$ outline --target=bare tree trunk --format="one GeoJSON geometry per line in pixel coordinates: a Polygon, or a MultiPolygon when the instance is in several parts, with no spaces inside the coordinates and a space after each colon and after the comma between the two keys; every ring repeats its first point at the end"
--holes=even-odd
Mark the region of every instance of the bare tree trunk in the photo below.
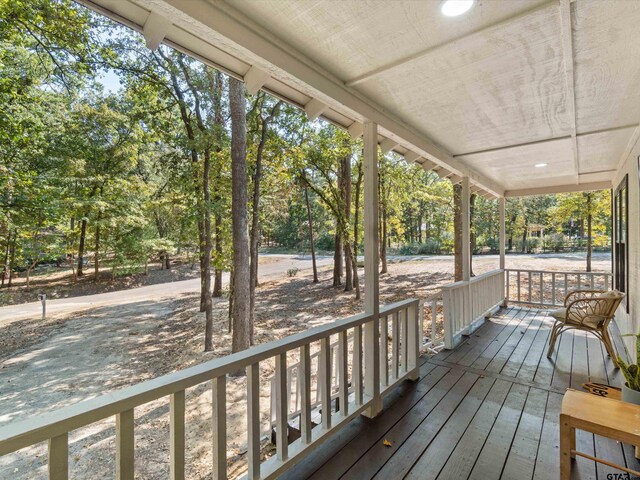
{"type": "Polygon", "coordinates": [[[99,216],[97,223],[96,221],[95,233],[94,256],[94,278],[97,282],[99,278],[99,260],[100,238],[100,233],[99,216]]]}
{"type": "Polygon", "coordinates": [[[232,316],[233,322],[232,351],[236,352],[249,348],[252,342],[252,331],[250,305],[247,300],[250,294],[250,259],[247,214],[247,176],[246,153],[246,116],[244,88],[244,84],[233,78],[229,78],[229,89],[231,120],[232,188],[233,253],[234,283],[234,298],[232,316]]]}
{"type": "Polygon", "coordinates": [[[463,279],[462,245],[462,184],[454,184],[453,187],[454,209],[454,281],[460,281],[463,279]]]}
{"type": "MultiPolygon", "coordinates": [[[[222,257],[222,248],[221,227],[222,219],[220,213],[216,212],[214,219],[215,245],[216,258],[219,259],[222,257]]],[[[217,264],[214,268],[214,276],[213,297],[222,297],[222,270],[217,264]]],[[[216,196],[215,201],[219,202],[221,197],[216,196]]]]}
{"type": "MultiPolygon", "coordinates": [[[[203,259],[203,289],[205,305],[205,351],[211,351],[213,347],[212,339],[213,335],[213,319],[211,289],[211,257],[212,251],[211,228],[211,208],[210,187],[209,182],[211,158],[210,149],[206,148],[204,152],[203,179],[203,202],[204,246],[202,253],[203,259]]],[[[168,252],[166,256],[168,269],[168,252]]]]}
{"type": "Polygon", "coordinates": [[[340,234],[339,229],[338,220],[336,220],[336,233],[334,239],[335,246],[334,247],[334,257],[333,280],[333,287],[341,286],[342,282],[342,238],[340,234]]]}
{"type": "Polygon", "coordinates": [[[308,187],[305,182],[304,189],[306,206],[308,219],[309,235],[311,255],[312,259],[313,277],[313,283],[319,283],[318,277],[316,261],[314,242],[313,233],[313,227],[311,211],[308,193],[308,187]]]}
{"type": "MultiPolygon", "coordinates": [[[[204,257],[203,250],[205,247],[206,241],[204,235],[204,220],[202,216],[202,206],[197,204],[198,212],[198,221],[197,221],[199,245],[198,250],[199,268],[201,289],[200,290],[200,312],[206,312],[206,295],[205,286],[204,263],[204,257]]],[[[161,269],[164,269],[164,261],[161,259],[161,269]]],[[[197,202],[199,203],[202,201],[198,199],[197,202]]]]}
{"type": "Polygon", "coordinates": [[[524,223],[522,241],[522,245],[521,252],[523,253],[527,253],[527,248],[526,241],[527,243],[528,225],[528,218],[525,212],[524,219],[524,223]]]}
{"type": "Polygon", "coordinates": [[[4,255],[2,277],[0,286],[4,288],[5,280],[8,275],[9,270],[10,266],[9,261],[9,255],[12,236],[11,231],[8,226],[7,229],[8,231],[4,255]]]}
{"type": "Polygon", "coordinates": [[[79,243],[78,255],[77,276],[79,277],[83,275],[83,260],[85,244],[86,235],[87,221],[86,217],[83,217],[81,224],[81,229],[79,243]]]}

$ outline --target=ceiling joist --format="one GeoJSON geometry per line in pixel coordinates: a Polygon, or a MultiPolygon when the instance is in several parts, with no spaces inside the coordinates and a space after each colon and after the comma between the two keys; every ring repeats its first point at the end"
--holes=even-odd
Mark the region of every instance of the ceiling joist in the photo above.
{"type": "Polygon", "coordinates": [[[313,98],[303,107],[310,121],[312,121],[316,119],[329,108],[325,103],[313,98]]]}
{"type": "Polygon", "coordinates": [[[147,48],[151,50],[156,50],[164,39],[172,24],[167,18],[155,12],[151,12],[144,24],[142,32],[144,36],[147,48]]]}
{"type": "Polygon", "coordinates": [[[400,144],[394,140],[389,138],[384,138],[380,143],[380,149],[383,155],[385,155],[395,148],[400,144]]]}
{"type": "Polygon", "coordinates": [[[245,73],[244,78],[245,87],[249,94],[254,95],[262,88],[269,79],[270,75],[262,70],[256,66],[251,66],[249,70],[245,73]]]}
{"type": "Polygon", "coordinates": [[[565,73],[566,97],[573,154],[574,164],[574,172],[576,183],[579,183],[579,156],[577,138],[575,97],[574,64],[571,12],[571,0],[560,0],[560,13],[562,44],[562,50],[565,73]]]}

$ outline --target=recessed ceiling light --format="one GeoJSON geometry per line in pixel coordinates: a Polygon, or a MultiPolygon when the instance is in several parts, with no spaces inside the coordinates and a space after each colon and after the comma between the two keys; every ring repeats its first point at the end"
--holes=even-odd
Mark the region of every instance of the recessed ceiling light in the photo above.
{"type": "Polygon", "coordinates": [[[534,165],[536,166],[534,167],[538,168],[542,168],[548,166],[548,164],[546,163],[539,163],[534,165]]]}
{"type": "Polygon", "coordinates": [[[451,17],[458,16],[465,13],[473,6],[474,0],[445,0],[441,7],[441,11],[443,15],[451,17]]]}

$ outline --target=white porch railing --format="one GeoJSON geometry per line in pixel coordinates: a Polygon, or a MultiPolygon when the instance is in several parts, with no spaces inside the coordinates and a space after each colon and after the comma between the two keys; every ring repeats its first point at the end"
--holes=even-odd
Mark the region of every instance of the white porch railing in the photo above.
{"type": "Polygon", "coordinates": [[[505,277],[506,285],[506,298],[509,303],[522,304],[530,304],[547,307],[562,306],[566,295],[573,290],[586,289],[592,289],[608,290],[612,284],[612,274],[603,272],[577,272],[507,269],[505,277]]]}
{"type": "MultiPolygon", "coordinates": [[[[420,328],[420,317],[414,318],[421,303],[416,300],[409,300],[388,305],[380,309],[380,383],[383,391],[405,379],[411,370],[412,358],[416,355],[411,352],[413,339],[412,329],[420,328]]],[[[346,397],[348,401],[353,401],[357,387],[354,381],[348,381],[346,392],[341,390],[342,380],[341,366],[344,366],[344,356],[352,358],[354,345],[353,338],[354,333],[350,332],[347,337],[345,353],[340,340],[329,345],[329,379],[326,384],[329,389],[331,401],[338,401],[337,405],[342,405],[346,397]]],[[[286,396],[288,419],[296,428],[300,427],[303,412],[302,395],[304,376],[302,361],[288,367],[287,374],[286,396]]],[[[323,403],[325,382],[314,383],[315,378],[312,372],[310,409],[319,417],[320,413],[314,410],[323,409],[323,403]]],[[[271,378],[272,393],[271,398],[271,426],[277,428],[277,375],[271,378]]],[[[309,356],[310,366],[322,361],[320,349],[309,356]]],[[[346,367],[353,380],[352,365],[347,364],[346,367]]],[[[416,337],[419,341],[419,332],[416,337]]]]}
{"type": "Polygon", "coordinates": [[[444,340],[445,348],[452,349],[461,341],[462,335],[468,335],[478,328],[492,309],[503,302],[505,298],[505,278],[503,270],[494,270],[472,278],[468,281],[460,281],[442,287],[444,312],[444,340]]]}
{"type": "Polygon", "coordinates": [[[370,359],[375,364],[380,361],[380,393],[381,397],[405,379],[418,377],[419,336],[419,300],[409,300],[382,307],[378,321],[382,335],[372,342],[379,342],[377,347],[367,344],[362,332],[375,318],[370,314],[360,314],[202,364],[51,412],[0,428],[0,457],[47,440],[49,479],[68,479],[69,463],[69,432],[92,424],[108,417],[116,417],[116,470],[118,479],[134,479],[134,408],[167,396],[170,404],[169,458],[171,479],[185,479],[185,389],[210,382],[212,391],[213,453],[213,479],[227,478],[227,407],[226,376],[245,369],[247,376],[247,451],[248,479],[275,478],[371,406],[379,404],[380,399],[368,396],[365,385],[373,383],[375,372],[366,371],[363,360],[379,351],[379,357],[370,359]],[[260,362],[275,359],[276,436],[277,440],[276,455],[262,463],[260,457],[260,433],[259,372],[260,362]],[[299,412],[301,437],[290,444],[286,439],[291,406],[287,399],[290,372],[286,365],[288,353],[299,354],[299,399],[296,403],[299,412]],[[321,423],[314,428],[311,419],[311,388],[320,389],[321,423]],[[338,337],[336,385],[332,385],[332,358],[329,352],[332,335],[338,337]],[[317,366],[312,376],[311,355],[312,346],[319,348],[317,366]],[[332,411],[331,393],[335,389],[340,399],[339,411],[332,411]]]}

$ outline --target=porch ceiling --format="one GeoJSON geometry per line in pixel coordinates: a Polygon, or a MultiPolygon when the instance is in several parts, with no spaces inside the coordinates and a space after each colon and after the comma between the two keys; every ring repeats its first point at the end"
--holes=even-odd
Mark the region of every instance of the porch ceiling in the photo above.
{"type": "Polygon", "coordinates": [[[178,0],[81,0],[140,29],[152,10],[173,21],[164,40],[194,53],[240,78],[247,75],[251,65],[268,74],[262,87],[304,107],[313,98],[322,102],[311,105],[331,121],[359,133],[358,123],[368,119],[380,124],[381,141],[386,137],[399,153],[415,152],[408,157],[442,174],[469,175],[473,184],[495,195],[512,195],[609,187],[616,168],[640,135],[640,33],[640,1],[561,0],[477,0],[473,8],[462,17],[446,18],[439,13],[441,1],[275,0],[182,1],[178,0]],[[539,163],[549,164],[541,169],[534,166],[539,163]]]}

